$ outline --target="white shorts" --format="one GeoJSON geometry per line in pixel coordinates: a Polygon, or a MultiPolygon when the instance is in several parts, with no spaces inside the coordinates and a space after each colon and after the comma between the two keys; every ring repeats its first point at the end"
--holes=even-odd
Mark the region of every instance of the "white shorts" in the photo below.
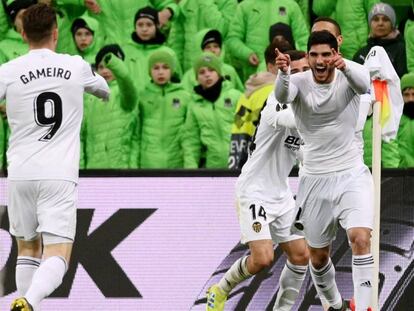
{"type": "Polygon", "coordinates": [[[290,231],[291,225],[294,219],[295,213],[295,203],[294,199],[290,197],[279,204],[270,204],[256,199],[243,197],[237,199],[237,208],[241,233],[241,243],[245,244],[252,241],[261,240],[272,240],[277,244],[299,239],[304,237],[299,235],[292,235],[290,231]]]}
{"type": "MultiPolygon", "coordinates": [[[[338,223],[346,230],[355,227],[373,228],[373,218],[374,214],[373,197],[373,182],[371,174],[369,170],[365,165],[345,172],[328,175],[319,176],[313,175],[304,175],[299,177],[299,188],[296,203],[296,211],[295,218],[301,222],[303,226],[303,232],[309,246],[316,248],[322,248],[328,246],[335,239],[338,223]]],[[[292,232],[296,233],[300,232],[292,225],[292,232]]]]}
{"type": "Polygon", "coordinates": [[[59,180],[14,181],[8,180],[8,212],[10,224],[10,233],[17,238],[27,241],[35,239],[42,233],[48,233],[74,241],[76,226],[77,186],[74,182],[59,180]]]}

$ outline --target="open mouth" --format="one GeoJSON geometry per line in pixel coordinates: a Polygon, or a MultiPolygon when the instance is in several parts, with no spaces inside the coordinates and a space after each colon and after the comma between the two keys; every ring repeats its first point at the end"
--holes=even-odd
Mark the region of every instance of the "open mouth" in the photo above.
{"type": "Polygon", "coordinates": [[[327,71],[327,67],[325,66],[317,66],[315,69],[315,70],[318,75],[322,75],[326,73],[327,71]]]}

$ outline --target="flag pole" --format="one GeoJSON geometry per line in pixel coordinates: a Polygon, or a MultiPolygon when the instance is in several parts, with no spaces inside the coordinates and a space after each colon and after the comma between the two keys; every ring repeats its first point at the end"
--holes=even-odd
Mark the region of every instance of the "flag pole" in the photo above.
{"type": "Polygon", "coordinates": [[[379,311],[378,305],[379,287],[379,264],[380,242],[380,209],[381,187],[381,114],[381,102],[377,101],[373,103],[373,135],[372,142],[373,146],[372,153],[372,172],[374,184],[374,225],[372,233],[371,245],[371,249],[374,260],[373,278],[371,304],[374,311],[379,311]]]}

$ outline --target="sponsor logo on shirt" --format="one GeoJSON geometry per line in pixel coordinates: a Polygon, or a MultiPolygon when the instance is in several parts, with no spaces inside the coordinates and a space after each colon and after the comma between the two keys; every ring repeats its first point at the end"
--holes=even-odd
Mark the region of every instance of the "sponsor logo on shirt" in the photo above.
{"type": "Polygon", "coordinates": [[[172,106],[175,108],[179,108],[181,106],[180,99],[178,98],[173,98],[172,102],[172,106]]]}
{"type": "Polygon", "coordinates": [[[289,149],[295,151],[299,150],[300,147],[303,143],[300,137],[292,136],[294,135],[291,135],[287,136],[284,142],[284,146],[289,149]]]}
{"type": "Polygon", "coordinates": [[[233,106],[232,102],[230,98],[226,98],[224,101],[224,106],[228,108],[231,108],[233,106]]]}

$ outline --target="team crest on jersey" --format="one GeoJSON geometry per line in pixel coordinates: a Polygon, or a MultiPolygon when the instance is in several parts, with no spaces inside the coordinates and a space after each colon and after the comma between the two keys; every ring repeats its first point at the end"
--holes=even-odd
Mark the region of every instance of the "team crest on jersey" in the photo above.
{"type": "Polygon", "coordinates": [[[172,106],[175,108],[179,108],[181,104],[180,101],[180,99],[178,98],[173,98],[172,102],[172,106]]]}
{"type": "Polygon", "coordinates": [[[262,227],[261,223],[256,221],[256,222],[253,223],[252,228],[256,233],[259,233],[261,231],[262,227]]]}
{"type": "Polygon", "coordinates": [[[230,98],[226,98],[224,101],[224,106],[228,108],[231,108],[233,106],[232,102],[230,98]]]}
{"type": "Polygon", "coordinates": [[[279,7],[279,15],[282,16],[286,16],[287,14],[286,8],[284,7],[279,7]]]}

